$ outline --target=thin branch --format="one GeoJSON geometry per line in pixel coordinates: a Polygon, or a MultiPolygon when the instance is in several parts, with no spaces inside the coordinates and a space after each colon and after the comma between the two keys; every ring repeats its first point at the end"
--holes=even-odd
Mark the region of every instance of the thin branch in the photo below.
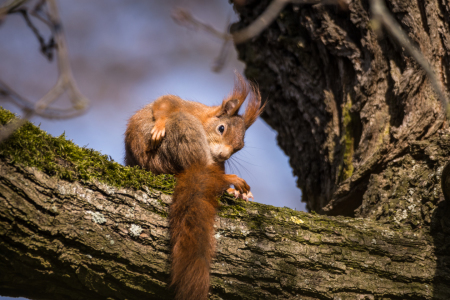
{"type": "Polygon", "coordinates": [[[215,36],[221,39],[227,40],[231,39],[231,35],[225,32],[221,32],[210,25],[204,23],[194,18],[190,12],[184,9],[180,8],[176,8],[173,12],[171,16],[174,21],[178,24],[182,26],[189,27],[196,29],[202,30],[215,36]]]}
{"type": "Polygon", "coordinates": [[[311,4],[334,5],[339,5],[343,10],[346,6],[346,3],[342,0],[273,0],[263,13],[254,21],[250,25],[243,29],[239,31],[232,33],[233,39],[236,45],[244,42],[257,36],[273,22],[279,15],[286,5],[290,3],[299,4],[311,4]]]}
{"type": "MultiPolygon", "coordinates": [[[[214,63],[213,69],[216,73],[222,69],[227,56],[227,52],[229,48],[229,41],[233,40],[235,44],[242,43],[260,34],[265,29],[275,20],[286,5],[290,3],[301,4],[319,4],[328,5],[326,4],[339,5],[343,10],[347,5],[344,0],[273,0],[262,14],[252,23],[247,27],[234,33],[222,32],[216,29],[212,26],[196,19],[191,13],[186,10],[179,8],[172,13],[172,17],[176,23],[183,26],[196,29],[199,29],[211,34],[223,40],[221,51],[214,63]]],[[[242,1],[237,5],[242,5],[244,1],[242,1]]]]}
{"type": "Polygon", "coordinates": [[[43,8],[44,8],[46,1],[47,0],[40,0],[31,11],[30,14],[32,15],[48,26],[50,28],[52,28],[52,24],[50,20],[47,17],[45,13],[43,8]]]}
{"type": "Polygon", "coordinates": [[[371,0],[371,9],[375,19],[383,25],[390,35],[394,37],[397,41],[417,62],[426,72],[432,84],[433,88],[438,95],[442,105],[442,107],[448,120],[450,120],[450,109],[448,104],[449,102],[447,98],[442,85],[437,77],[433,67],[425,57],[411,42],[400,26],[381,0],[371,0]]]}
{"type": "MultiPolygon", "coordinates": [[[[222,43],[222,46],[218,56],[215,58],[213,63],[212,70],[217,73],[221,72],[225,65],[229,56],[229,54],[231,46],[231,39],[224,39],[222,43]]],[[[231,12],[228,16],[228,21],[227,19],[226,25],[225,32],[229,32],[232,17],[231,12]]]]}
{"type": "Polygon", "coordinates": [[[31,101],[27,99],[20,95],[16,92],[4,82],[0,80],[0,98],[2,98],[9,101],[20,108],[24,112],[28,110],[32,111],[33,115],[37,115],[49,119],[67,119],[82,115],[84,111],[75,110],[72,108],[64,109],[56,108],[52,108],[48,107],[44,112],[38,112],[34,110],[35,104],[31,101]]]}
{"type": "Polygon", "coordinates": [[[236,45],[244,42],[258,35],[265,29],[278,17],[280,13],[284,8],[290,1],[288,0],[273,0],[263,13],[254,21],[250,25],[243,29],[239,31],[232,33],[233,39],[236,45]]]}
{"type": "Polygon", "coordinates": [[[42,54],[50,61],[53,59],[53,51],[56,47],[53,37],[52,39],[51,37],[48,43],[45,42],[45,40],[31,20],[28,13],[28,10],[24,8],[12,11],[12,13],[21,13],[27,25],[32,31],[38,40],[42,54]]]}
{"type": "MultiPolygon", "coordinates": [[[[73,77],[69,62],[68,53],[60,19],[55,0],[40,0],[31,13],[51,28],[54,35],[55,44],[52,42],[44,46],[48,48],[53,47],[57,47],[57,60],[59,72],[59,76],[56,83],[50,91],[35,104],[28,100],[22,97],[4,83],[0,81],[0,89],[5,97],[23,109],[25,108],[34,110],[33,114],[39,115],[46,118],[55,118],[60,119],[69,118],[80,115],[85,112],[88,107],[89,101],[80,92],[73,77]],[[60,109],[50,108],[49,105],[58,99],[66,90],[72,103],[72,109],[60,109]],[[46,3],[48,7],[48,20],[39,14],[43,12],[42,6],[46,3]]],[[[18,12],[22,13],[28,25],[36,35],[41,43],[42,48],[43,39],[29,18],[26,12],[19,10],[18,12]]]]}
{"type": "Polygon", "coordinates": [[[235,44],[238,44],[246,41],[257,35],[273,22],[282,10],[291,0],[273,0],[262,14],[251,24],[247,27],[239,31],[230,34],[226,32],[222,32],[216,29],[212,26],[196,19],[191,13],[186,10],[179,8],[172,13],[172,18],[180,25],[202,30],[222,39],[225,40],[233,39],[235,44]]]}
{"type": "Polygon", "coordinates": [[[69,98],[71,101],[75,110],[85,111],[89,105],[89,100],[81,94],[73,77],[69,61],[65,38],[62,29],[62,25],[55,0],[47,0],[50,21],[52,22],[55,39],[57,46],[57,59],[59,71],[59,77],[56,84],[54,86],[47,94],[36,103],[35,107],[38,112],[44,111],[47,107],[61,96],[63,92],[67,91],[69,98]]]}
{"type": "Polygon", "coordinates": [[[0,8],[0,12],[5,11],[8,13],[18,12],[22,13],[28,25],[37,37],[41,45],[41,51],[49,58],[51,58],[51,49],[56,48],[56,53],[59,75],[56,83],[50,91],[43,97],[35,103],[21,96],[6,84],[0,80],[0,97],[10,101],[23,110],[24,117],[4,126],[0,127],[0,142],[4,140],[23,124],[27,120],[35,115],[51,119],[66,119],[75,117],[84,114],[88,108],[89,104],[88,99],[82,95],[77,86],[71,70],[65,38],[62,28],[61,22],[55,0],[40,0],[31,13],[41,21],[50,27],[54,36],[47,45],[37,29],[29,18],[28,11],[23,9],[17,10],[18,6],[27,1],[11,1],[0,8]],[[49,107],[66,91],[72,104],[71,108],[63,109],[49,107]],[[44,12],[42,6],[47,3],[48,13],[43,16],[44,12]]]}
{"type": "Polygon", "coordinates": [[[9,1],[8,1],[1,6],[0,7],[0,20],[7,14],[16,9],[23,4],[29,1],[27,0],[11,0],[9,1]]]}
{"type": "Polygon", "coordinates": [[[227,60],[229,53],[230,48],[232,44],[230,39],[224,41],[223,42],[220,53],[219,54],[214,61],[212,69],[215,72],[220,72],[223,68],[227,60]]]}

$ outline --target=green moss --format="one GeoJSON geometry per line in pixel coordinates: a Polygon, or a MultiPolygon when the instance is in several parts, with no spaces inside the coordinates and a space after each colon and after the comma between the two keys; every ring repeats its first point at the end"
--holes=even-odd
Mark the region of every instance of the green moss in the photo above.
{"type": "MultiPolygon", "coordinates": [[[[245,209],[242,207],[238,205],[232,205],[228,206],[219,206],[219,211],[218,215],[224,217],[232,219],[236,219],[236,218],[240,217],[242,212],[245,212],[245,209]]],[[[227,196],[222,196],[225,197],[227,196]]]]}
{"type": "MultiPolygon", "coordinates": [[[[172,193],[175,181],[173,175],[162,175],[156,176],[145,170],[135,167],[125,167],[114,161],[106,155],[103,155],[97,151],[84,147],[79,147],[71,141],[67,140],[64,134],[58,137],[53,137],[32,124],[28,122],[15,132],[5,141],[0,144],[0,159],[4,160],[11,163],[34,167],[52,176],[57,176],[62,179],[73,181],[81,180],[88,181],[96,179],[113,186],[128,187],[139,189],[143,186],[147,186],[161,190],[167,193],[172,193]]],[[[15,115],[8,111],[0,107],[0,123],[3,125],[8,123],[15,119],[15,115]]]]}
{"type": "Polygon", "coordinates": [[[354,149],[354,134],[352,124],[352,120],[350,110],[352,106],[352,102],[350,98],[349,98],[343,108],[343,123],[344,133],[342,138],[341,143],[343,143],[344,152],[343,157],[343,162],[340,167],[339,178],[339,182],[345,181],[346,179],[351,177],[353,173],[354,169],[352,162],[353,155],[354,149]]]}
{"type": "Polygon", "coordinates": [[[386,145],[385,141],[385,137],[388,137],[390,133],[390,126],[389,122],[387,122],[384,127],[383,132],[380,133],[377,140],[376,145],[374,149],[375,153],[376,151],[380,151],[378,150],[385,145],[386,145]]]}

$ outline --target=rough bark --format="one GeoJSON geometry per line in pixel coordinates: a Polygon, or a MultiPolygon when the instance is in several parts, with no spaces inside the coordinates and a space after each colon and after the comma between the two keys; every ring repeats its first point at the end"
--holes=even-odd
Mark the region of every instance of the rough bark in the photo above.
{"type": "MultiPolygon", "coordinates": [[[[435,207],[436,202],[420,191],[421,187],[405,182],[405,174],[410,173],[413,166],[429,174],[437,174],[446,158],[442,155],[439,162],[425,153],[424,143],[443,134],[438,129],[448,127],[440,113],[442,109],[423,70],[387,33],[380,37],[375,31],[378,25],[371,21],[369,1],[352,0],[346,10],[333,5],[289,5],[263,33],[251,41],[238,46],[240,58],[246,63],[246,76],[259,83],[263,97],[269,101],[263,117],[278,133],[278,143],[287,154],[303,194],[303,200],[310,210],[330,215],[373,217],[380,220],[391,220],[399,210],[411,205],[405,200],[414,195],[422,199],[413,203],[418,210],[429,210],[427,206],[435,207]],[[372,197],[373,191],[377,191],[378,198],[372,197]]],[[[436,69],[439,79],[448,89],[450,67],[449,60],[450,42],[450,5],[447,1],[435,0],[423,1],[387,0],[386,4],[409,37],[436,69]]],[[[234,26],[233,31],[243,27],[254,20],[267,6],[270,0],[260,1],[247,1],[248,5],[237,8],[242,20],[234,26]]],[[[416,226],[421,226],[432,216],[426,212],[416,226]]],[[[434,187],[436,181],[428,182],[428,187],[434,187]]]]}
{"type": "MultiPolygon", "coordinates": [[[[169,258],[167,212],[171,197],[153,189],[140,190],[117,188],[97,181],[81,183],[65,181],[32,168],[0,161],[0,295],[23,296],[33,299],[172,299],[173,295],[167,287],[169,258]]],[[[449,273],[445,266],[449,261],[438,254],[435,240],[429,235],[391,227],[365,219],[352,219],[341,217],[327,217],[253,203],[240,202],[234,205],[224,204],[216,223],[217,256],[212,267],[212,299],[370,299],[378,298],[393,299],[450,299],[449,273]]]]}
{"type": "MultiPolygon", "coordinates": [[[[364,217],[366,221],[372,220],[431,238],[438,263],[426,267],[435,269],[433,298],[439,299],[447,297],[439,292],[449,288],[437,288],[437,282],[449,281],[450,227],[448,201],[450,193],[450,167],[445,168],[450,151],[449,127],[442,115],[443,110],[425,73],[397,42],[384,32],[382,36],[376,33],[377,24],[371,21],[369,1],[353,0],[346,9],[331,5],[288,5],[268,28],[249,42],[238,45],[239,56],[246,64],[246,76],[259,84],[263,98],[269,100],[262,118],[278,132],[278,143],[287,154],[308,209],[322,214],[364,217]]],[[[438,77],[448,93],[450,67],[449,61],[450,47],[450,4],[446,1],[435,0],[421,1],[385,0],[388,8],[412,41],[423,53],[437,71],[438,77]]],[[[244,28],[265,10],[270,0],[260,1],[247,1],[245,6],[235,6],[242,19],[231,28],[235,31],[244,28]]],[[[375,298],[395,298],[399,296],[374,294],[375,298]]],[[[403,295],[398,298],[420,297],[416,295],[403,295]]],[[[348,284],[357,290],[359,284],[348,284]]],[[[413,283],[408,289],[416,290],[413,283]]]]}

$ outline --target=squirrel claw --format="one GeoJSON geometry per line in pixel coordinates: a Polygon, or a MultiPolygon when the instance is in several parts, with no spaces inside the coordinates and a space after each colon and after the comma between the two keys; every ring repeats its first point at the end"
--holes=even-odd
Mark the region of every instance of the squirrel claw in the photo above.
{"type": "Polygon", "coordinates": [[[160,143],[165,135],[165,123],[162,123],[156,122],[150,133],[151,135],[151,141],[150,139],[151,146],[153,149],[157,147],[159,143],[160,143]]]}
{"type": "Polygon", "coordinates": [[[242,193],[237,190],[233,188],[229,188],[228,190],[227,188],[227,193],[231,194],[232,195],[236,198],[238,199],[242,199],[246,201],[247,203],[249,200],[253,201],[254,199],[254,198],[253,194],[249,191],[246,193],[242,193]]]}
{"type": "Polygon", "coordinates": [[[249,191],[250,192],[241,194],[241,198],[245,200],[247,203],[249,200],[253,201],[254,199],[254,198],[253,194],[249,191]]]}
{"type": "Polygon", "coordinates": [[[252,200],[250,201],[254,201],[254,197],[252,193],[249,191],[247,194],[247,198],[250,199],[252,200]]]}

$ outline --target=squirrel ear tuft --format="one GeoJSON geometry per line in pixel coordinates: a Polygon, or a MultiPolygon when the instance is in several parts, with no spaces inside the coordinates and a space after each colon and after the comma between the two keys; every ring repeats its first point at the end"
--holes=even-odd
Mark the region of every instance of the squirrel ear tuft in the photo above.
{"type": "Polygon", "coordinates": [[[254,123],[257,118],[262,112],[264,108],[266,103],[261,106],[261,97],[257,85],[253,83],[247,84],[243,77],[238,73],[236,71],[236,76],[234,88],[232,93],[225,99],[220,107],[218,107],[219,110],[216,115],[218,117],[225,115],[230,116],[234,116],[238,114],[240,108],[249,94],[250,92],[250,95],[246,109],[242,117],[243,117],[246,129],[247,129],[254,123]]]}
{"type": "Polygon", "coordinates": [[[267,102],[267,100],[262,106],[261,103],[261,96],[258,88],[256,84],[252,83],[251,84],[251,90],[250,95],[246,109],[243,115],[245,127],[247,129],[255,122],[257,118],[262,112],[267,102]]]}
{"type": "Polygon", "coordinates": [[[237,99],[229,99],[231,100],[227,100],[223,101],[221,110],[220,115],[224,115],[231,116],[235,114],[239,108],[240,107],[237,107],[239,103],[239,100],[237,99]]]}
{"type": "Polygon", "coordinates": [[[235,72],[236,76],[235,81],[234,88],[232,92],[223,102],[221,108],[221,114],[226,114],[229,116],[237,115],[241,106],[244,102],[249,92],[249,89],[247,84],[243,77],[239,73],[235,72]]]}

